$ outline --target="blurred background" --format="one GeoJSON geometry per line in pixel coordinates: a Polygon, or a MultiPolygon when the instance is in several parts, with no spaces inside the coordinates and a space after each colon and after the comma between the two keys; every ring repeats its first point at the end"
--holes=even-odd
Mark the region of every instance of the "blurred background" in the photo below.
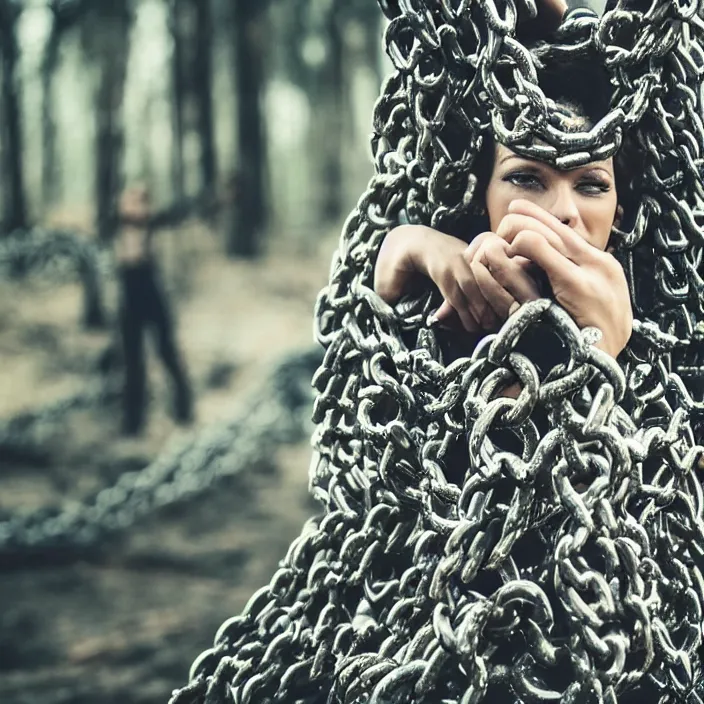
{"type": "Polygon", "coordinates": [[[220,622],[240,611],[254,590],[267,583],[292,539],[316,508],[307,494],[309,381],[317,359],[313,346],[313,308],[344,220],[372,174],[369,144],[372,108],[389,65],[382,49],[383,18],[374,0],[0,0],[0,570],[0,701],[7,704],[162,703],[186,680],[193,657],[209,646],[220,622]],[[288,361],[286,384],[266,385],[282,360],[288,361]]]}
{"type": "MultiPolygon", "coordinates": [[[[372,107],[386,69],[382,48],[382,14],[372,0],[0,0],[0,553],[0,701],[4,703],[167,702],[172,690],[186,682],[191,661],[208,646],[222,620],[238,612],[257,588],[267,583],[292,539],[315,509],[307,496],[308,427],[279,448],[273,441],[244,463],[236,448],[219,463],[225,478],[211,473],[191,498],[143,515],[85,547],[77,547],[79,528],[69,525],[63,543],[49,540],[39,518],[40,547],[11,549],[16,518],[31,520],[40,510],[61,516],[81,504],[95,505],[100,491],[153,466],[193,442],[208,450],[206,436],[245,414],[280,360],[313,346],[313,301],[324,284],[343,220],[361,194],[372,171],[369,146],[372,107]],[[126,375],[139,387],[140,366],[145,369],[141,411],[139,390],[125,388],[126,375]]],[[[104,514],[86,520],[105,523],[104,514]]]]}

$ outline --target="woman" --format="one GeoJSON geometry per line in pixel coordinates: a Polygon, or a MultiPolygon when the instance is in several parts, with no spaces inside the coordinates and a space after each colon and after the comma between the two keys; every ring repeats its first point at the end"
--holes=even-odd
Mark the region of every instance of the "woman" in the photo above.
{"type": "MultiPolygon", "coordinates": [[[[596,327],[602,335],[595,345],[616,359],[631,337],[633,315],[625,273],[608,246],[612,228],[619,225],[624,209],[619,203],[619,186],[613,157],[566,171],[522,156],[503,145],[491,142],[478,161],[487,173],[478,173],[478,188],[482,210],[488,217],[488,228],[485,232],[469,233],[469,241],[417,225],[403,225],[391,231],[381,247],[375,270],[375,289],[386,302],[395,304],[418,274],[427,277],[438,287],[445,301],[435,315],[435,321],[446,325],[457,319],[465,331],[472,334],[494,332],[520,304],[541,298],[540,271],[547,277],[554,299],[569,312],[581,328],[596,327]]],[[[584,107],[557,95],[555,107],[576,130],[586,131],[593,126],[584,107]]]]}
{"type": "Polygon", "coordinates": [[[171,379],[173,390],[173,416],[176,423],[187,424],[193,420],[193,402],[191,389],[184,363],[178,350],[174,327],[169,311],[165,292],[159,280],[152,244],[153,231],[163,216],[154,216],[151,211],[149,192],[145,187],[127,188],[120,199],[121,230],[115,244],[115,252],[119,268],[121,300],[120,305],[120,328],[124,358],[124,384],[122,433],[129,436],[139,435],[144,428],[147,399],[147,369],[144,345],[145,332],[150,328],[156,338],[158,354],[171,379]]]}
{"type": "MultiPolygon", "coordinates": [[[[487,141],[478,162],[472,158],[488,105],[500,105],[512,130],[524,115],[543,136],[559,121],[555,143],[592,150],[610,145],[601,127],[595,140],[566,139],[563,133],[583,130],[601,118],[564,57],[579,54],[597,36],[618,61],[635,30],[638,52],[656,54],[661,37],[681,38],[687,56],[687,35],[667,13],[686,9],[663,1],[646,13],[622,8],[600,27],[579,22],[564,30],[554,47],[564,81],[539,83],[553,101],[545,112],[532,87],[532,64],[512,34],[514,3],[389,2],[388,48],[395,67],[374,113],[376,175],[347,222],[328,285],[317,302],[316,332],[327,353],[314,381],[317,391],[311,489],[327,513],[307,526],[268,587],[219,631],[215,646],[194,665],[192,685],[176,702],[225,701],[224,691],[235,701],[370,702],[646,702],[685,701],[701,675],[704,529],[701,488],[691,466],[697,454],[685,420],[691,401],[667,367],[669,346],[676,337],[645,329],[639,295],[628,295],[634,272],[614,259],[609,236],[621,219],[631,225],[630,176],[643,174],[624,154],[564,171],[487,141]],[[443,336],[427,328],[428,298],[392,310],[389,305],[408,292],[415,279],[436,285],[444,299],[434,318],[453,331],[443,336]],[[546,357],[542,334],[549,331],[562,339],[568,360],[545,376],[535,366],[546,357]],[[501,325],[522,302],[553,296],[563,309],[537,302],[518,312],[514,325],[501,325]],[[587,344],[574,323],[600,330],[599,353],[587,344]],[[540,324],[537,349],[525,355],[518,345],[540,324]],[[469,169],[480,179],[471,214],[469,169]],[[525,389],[517,399],[504,398],[516,378],[525,389]],[[497,75],[502,56],[514,71],[508,81],[497,75]],[[476,344],[502,326],[492,345],[476,344]],[[641,359],[631,348],[653,342],[641,359]],[[459,359],[447,365],[447,342],[459,359]]],[[[653,204],[639,209],[618,255],[628,263],[635,247],[656,264],[676,249],[665,273],[691,265],[653,204]]],[[[663,73],[659,123],[678,156],[704,144],[704,131],[692,117],[687,143],[679,125],[682,74],[700,88],[698,65],[693,59],[663,73]]],[[[702,177],[673,175],[649,153],[648,179],[671,185],[666,195],[652,188],[662,204],[671,196],[693,202],[702,177]]],[[[615,79],[619,106],[633,107],[623,95],[638,83],[642,65],[628,55],[615,79]]],[[[684,212],[678,223],[695,246],[702,238],[684,212]]],[[[701,112],[693,89],[686,114],[701,112]]],[[[564,2],[542,2],[559,17],[564,2]]],[[[517,129],[511,133],[517,145],[531,130],[517,129]]]]}

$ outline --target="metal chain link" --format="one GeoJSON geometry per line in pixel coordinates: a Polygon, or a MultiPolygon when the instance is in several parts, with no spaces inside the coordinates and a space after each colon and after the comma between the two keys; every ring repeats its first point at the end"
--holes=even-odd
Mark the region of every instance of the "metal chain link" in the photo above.
{"type": "Polygon", "coordinates": [[[85,389],[77,393],[50,403],[43,407],[5,419],[0,420],[0,455],[31,455],[37,452],[42,452],[42,447],[57,431],[57,427],[64,422],[68,414],[77,410],[98,408],[120,398],[121,389],[113,378],[90,381],[85,389]]]}
{"type": "Polygon", "coordinates": [[[290,356],[283,361],[231,421],[207,428],[194,436],[176,443],[143,470],[124,473],[114,486],[103,489],[89,500],[57,511],[43,510],[25,515],[17,515],[0,522],[0,560],[5,564],[14,561],[25,562],[30,557],[63,554],[75,557],[98,545],[109,535],[126,529],[140,518],[162,507],[201,494],[223,477],[235,475],[260,462],[270,459],[280,445],[300,441],[309,429],[310,377],[322,358],[318,348],[290,356]]]}
{"type": "Polygon", "coordinates": [[[403,0],[381,3],[390,21],[385,43],[396,70],[386,82],[374,113],[375,176],[345,225],[328,287],[320,294],[316,312],[317,335],[327,352],[314,381],[317,392],[311,490],[327,511],[307,524],[268,585],[256,593],[241,613],[222,624],[213,647],[195,660],[188,685],[174,693],[171,704],[349,704],[521,702],[703,702],[702,633],[704,598],[704,496],[695,468],[702,455],[702,277],[702,6],[697,0],[618,1],[600,21],[581,16],[562,25],[555,43],[541,49],[540,61],[592,55],[610,70],[615,88],[613,110],[587,134],[566,134],[552,123],[548,102],[537,84],[536,57],[515,40],[516,4],[508,0],[403,0]],[[435,292],[391,309],[372,290],[375,255],[386,234],[402,218],[436,227],[468,212],[475,184],[474,157],[488,129],[516,151],[566,167],[614,153],[628,129],[646,155],[643,191],[632,229],[615,233],[618,253],[628,277],[636,319],[631,342],[618,363],[597,349],[564,310],[546,299],[525,305],[468,357],[445,363],[443,341],[427,317],[439,302],[435,292]],[[554,351],[561,361],[545,371],[525,350],[524,341],[537,333],[545,353],[554,351]],[[462,155],[452,154],[445,130],[460,127],[467,147],[462,155]],[[503,397],[500,391],[515,380],[522,383],[518,399],[503,397]]]}
{"type": "Polygon", "coordinates": [[[100,281],[106,275],[113,274],[112,259],[107,251],[101,250],[90,241],[65,231],[47,231],[36,228],[29,231],[16,231],[0,240],[0,278],[10,279],[31,274],[35,276],[41,275],[43,281],[50,281],[55,284],[74,280],[78,275],[84,288],[84,322],[87,327],[99,327],[105,325],[105,314],[103,308],[103,297],[100,281]]]}

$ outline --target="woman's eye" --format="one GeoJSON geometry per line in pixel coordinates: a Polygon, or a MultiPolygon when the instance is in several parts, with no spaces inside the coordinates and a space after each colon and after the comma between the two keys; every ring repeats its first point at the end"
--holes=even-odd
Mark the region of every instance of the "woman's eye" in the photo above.
{"type": "Polygon", "coordinates": [[[605,182],[596,180],[597,181],[586,181],[579,184],[579,190],[590,195],[599,195],[608,192],[610,188],[609,184],[605,182]]]}
{"type": "Polygon", "coordinates": [[[539,178],[534,174],[517,172],[506,175],[505,180],[512,184],[521,188],[530,189],[537,189],[542,187],[543,185],[539,178]]]}

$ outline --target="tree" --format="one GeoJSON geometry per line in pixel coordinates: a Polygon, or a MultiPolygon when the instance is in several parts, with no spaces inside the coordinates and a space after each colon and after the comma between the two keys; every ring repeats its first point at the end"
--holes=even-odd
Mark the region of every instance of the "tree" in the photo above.
{"type": "Polygon", "coordinates": [[[215,190],[217,174],[212,88],[212,54],[213,40],[212,11],[210,0],[192,0],[195,17],[195,52],[193,84],[197,109],[197,117],[200,146],[201,185],[204,195],[211,197],[215,190]]]}
{"type": "Polygon", "coordinates": [[[264,117],[261,104],[264,85],[264,59],[267,38],[266,3],[261,0],[237,0],[234,4],[234,17],[235,73],[237,88],[237,141],[239,162],[235,170],[233,199],[234,213],[227,242],[227,254],[250,257],[258,255],[261,249],[261,235],[266,221],[266,145],[264,117]]]}
{"type": "Polygon", "coordinates": [[[86,0],[85,16],[82,26],[84,48],[90,65],[94,67],[93,95],[96,125],[95,138],[95,178],[96,222],[99,238],[105,241],[114,238],[117,224],[117,201],[121,186],[121,170],[124,138],[122,113],[129,44],[129,34],[132,17],[128,0],[86,0]]]}
{"type": "Polygon", "coordinates": [[[321,149],[321,168],[323,188],[323,198],[321,204],[321,215],[324,220],[338,222],[346,205],[344,199],[344,179],[343,146],[347,117],[350,113],[351,68],[355,62],[345,41],[348,29],[353,22],[362,27],[364,36],[363,57],[376,76],[381,86],[381,70],[379,56],[382,27],[381,23],[382,13],[376,2],[365,0],[325,0],[324,20],[317,30],[324,37],[326,44],[326,59],[320,66],[316,82],[319,95],[314,98],[314,105],[322,105],[326,108],[321,111],[326,138],[321,149]]]}
{"type": "Polygon", "coordinates": [[[364,29],[365,45],[365,52],[367,59],[369,65],[373,71],[379,86],[381,86],[383,79],[383,74],[381,56],[381,52],[384,26],[382,20],[384,15],[376,3],[358,2],[354,7],[357,16],[364,29]]]}
{"type": "Polygon", "coordinates": [[[172,172],[172,185],[175,202],[182,202],[185,198],[184,151],[184,112],[188,80],[186,75],[184,58],[183,3],[179,0],[168,0],[169,13],[168,19],[173,45],[171,64],[172,68],[171,80],[172,98],[172,123],[173,139],[171,168],[172,172]]]}
{"type": "Polygon", "coordinates": [[[200,195],[209,198],[216,192],[217,170],[217,154],[215,142],[214,115],[212,90],[213,70],[212,62],[213,43],[213,21],[211,0],[168,0],[169,26],[173,44],[172,63],[172,118],[174,141],[172,164],[172,176],[175,201],[186,199],[184,168],[184,140],[191,131],[196,132],[200,148],[200,195]]]}
{"type": "Polygon", "coordinates": [[[56,149],[56,127],[54,117],[54,83],[59,61],[60,46],[65,34],[74,24],[79,17],[85,0],[50,0],[49,6],[52,16],[52,23],[41,66],[42,104],[42,151],[43,155],[42,174],[42,198],[45,210],[52,205],[57,198],[56,187],[59,178],[56,149]]]}
{"type": "Polygon", "coordinates": [[[294,29],[286,35],[287,43],[286,52],[289,58],[286,68],[289,79],[307,92],[312,107],[311,135],[314,146],[312,153],[319,176],[320,189],[319,214],[322,221],[336,221],[341,217],[344,206],[344,181],[343,146],[348,105],[351,72],[347,55],[346,36],[349,25],[352,20],[364,28],[364,53],[374,72],[379,75],[379,49],[382,13],[376,3],[365,0],[292,0],[287,10],[290,14],[289,23],[294,29]],[[312,45],[317,51],[307,51],[312,45]]]}
{"type": "Polygon", "coordinates": [[[343,5],[342,0],[333,0],[326,13],[324,25],[324,35],[327,40],[327,60],[323,62],[321,71],[316,82],[316,93],[314,105],[323,106],[321,111],[324,122],[323,133],[325,137],[322,152],[322,177],[321,182],[322,192],[321,215],[325,221],[337,221],[341,215],[343,207],[343,170],[342,155],[344,103],[346,96],[344,61],[344,19],[342,15],[343,5]]]}
{"type": "Polygon", "coordinates": [[[0,79],[2,83],[0,90],[0,177],[6,185],[2,189],[5,195],[2,217],[4,228],[10,231],[27,227],[27,213],[23,167],[23,140],[20,102],[20,84],[17,68],[19,53],[16,33],[18,20],[21,12],[21,3],[17,0],[0,0],[0,79]]]}

